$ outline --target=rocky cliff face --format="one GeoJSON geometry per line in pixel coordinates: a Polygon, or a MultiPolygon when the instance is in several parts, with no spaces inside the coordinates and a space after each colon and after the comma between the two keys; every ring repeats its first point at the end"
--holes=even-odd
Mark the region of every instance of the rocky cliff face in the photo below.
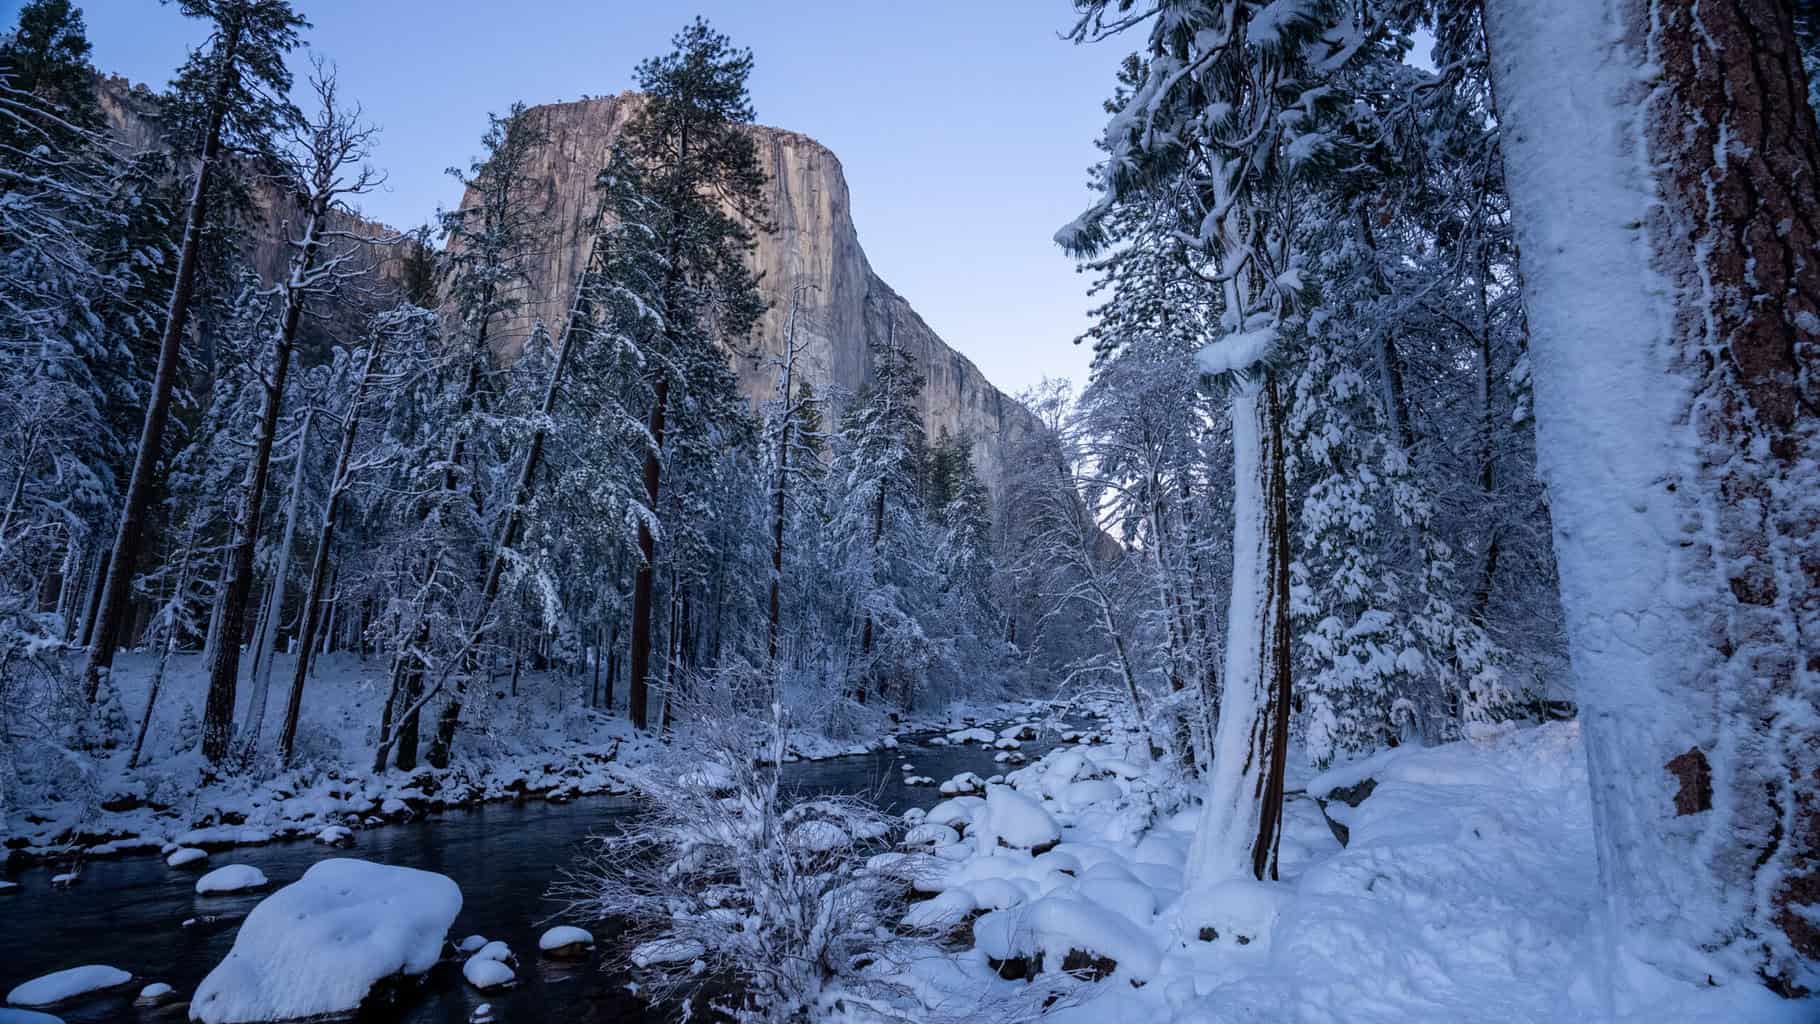
{"type": "MultiPolygon", "coordinates": [[[[743,349],[731,353],[744,393],[758,403],[771,398],[775,385],[774,357],[781,353],[792,291],[803,284],[804,305],[797,330],[809,343],[798,369],[820,394],[840,404],[870,379],[870,343],[891,339],[914,355],[927,378],[922,417],[932,440],[944,432],[972,438],[975,461],[988,483],[998,480],[1007,443],[1037,426],[1033,415],[986,380],[973,363],[947,345],[902,298],[871,270],[852,223],[848,189],[838,157],[813,139],[785,130],[755,125],[752,130],[766,171],[772,230],[761,235],[752,259],[770,303],[770,310],[743,349]]],[[[587,223],[595,208],[594,180],[607,161],[612,143],[639,101],[630,93],[532,108],[543,119],[550,140],[533,168],[543,182],[554,243],[532,271],[522,336],[539,317],[554,331],[560,329],[587,246],[587,223]]]]}

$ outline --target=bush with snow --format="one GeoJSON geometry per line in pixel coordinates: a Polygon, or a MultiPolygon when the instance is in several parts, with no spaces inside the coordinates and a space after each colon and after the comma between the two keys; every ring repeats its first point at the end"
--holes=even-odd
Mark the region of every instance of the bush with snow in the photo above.
{"type": "Polygon", "coordinates": [[[445,875],[351,859],[329,859],[313,865],[298,881],[282,888],[260,902],[245,919],[226,958],[200,984],[190,1004],[192,1019],[209,1024],[282,1020],[354,1011],[382,981],[421,976],[437,963],[449,928],[463,903],[459,887],[445,875]]]}
{"type": "Polygon", "coordinates": [[[658,1000],[692,996],[708,986],[740,994],[715,1006],[738,1021],[793,1021],[843,998],[889,1000],[900,995],[901,980],[863,970],[896,942],[885,929],[895,921],[904,891],[900,880],[867,869],[868,852],[855,836],[885,834],[894,822],[862,802],[841,798],[794,798],[782,790],[778,769],[790,740],[782,706],[747,708],[698,704],[680,716],[691,725],[661,761],[635,777],[636,788],[650,809],[623,830],[598,838],[591,858],[559,891],[583,918],[611,916],[629,921],[622,966],[633,970],[658,1000]],[[751,722],[768,720],[768,733],[755,745],[751,722]]]}

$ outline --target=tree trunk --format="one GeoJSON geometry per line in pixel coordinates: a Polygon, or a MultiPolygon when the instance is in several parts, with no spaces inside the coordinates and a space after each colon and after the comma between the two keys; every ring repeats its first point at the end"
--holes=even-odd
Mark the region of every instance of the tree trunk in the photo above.
{"type": "Polygon", "coordinates": [[[226,69],[212,94],[202,150],[188,207],[175,279],[160,344],[159,357],[140,438],[96,612],[84,674],[84,697],[94,703],[103,674],[111,669],[143,540],[145,519],[152,500],[165,429],[176,385],[181,345],[195,288],[211,178],[220,157],[222,126],[230,96],[237,85],[233,69],[240,41],[240,26],[237,19],[226,24],[217,57],[226,69]]]}
{"type": "MultiPolygon", "coordinates": [[[[645,730],[648,724],[648,679],[650,666],[655,547],[655,539],[647,519],[641,517],[638,530],[638,540],[641,562],[635,575],[632,610],[629,691],[629,716],[635,728],[645,730]]],[[[658,507],[661,478],[660,456],[663,440],[668,381],[660,375],[656,383],[649,424],[652,447],[646,452],[643,468],[643,481],[647,499],[648,515],[655,515],[658,507]]]]}
{"type": "Polygon", "coordinates": [[[1226,666],[1208,795],[1188,860],[1189,885],[1198,888],[1234,878],[1274,879],[1281,822],[1290,692],[1290,633],[1288,591],[1288,521],[1280,406],[1273,373],[1256,370],[1248,379],[1235,384],[1231,407],[1234,471],[1234,519],[1232,588],[1227,631],[1226,666]]]}
{"type": "Polygon", "coordinates": [[[1488,0],[1485,13],[1531,337],[1540,471],[1548,487],[1572,663],[1587,755],[1609,935],[1631,956],[1694,984],[1760,981],[1786,996],[1820,986],[1820,628],[1820,374],[1815,336],[1820,333],[1820,133],[1809,105],[1787,1],[1488,0]]]}
{"type": "Polygon", "coordinates": [[[316,638],[324,617],[323,598],[325,583],[329,576],[331,554],[341,506],[341,499],[348,485],[354,447],[359,427],[360,408],[371,382],[376,362],[384,346],[385,334],[378,331],[364,361],[361,375],[344,420],[313,559],[309,586],[301,608],[296,659],[279,744],[280,763],[288,764],[292,757],[305,683],[316,651],[316,638]]]}
{"type": "Polygon", "coordinates": [[[275,342],[273,367],[266,386],[260,426],[254,445],[231,561],[232,569],[223,606],[221,641],[211,653],[203,729],[203,753],[211,763],[218,763],[228,755],[231,743],[242,639],[253,580],[254,560],[260,532],[272,451],[285,392],[292,350],[306,298],[299,278],[310,271],[319,250],[323,212],[319,209],[311,212],[298,264],[287,292],[284,318],[275,342]]]}
{"type": "MultiPolygon", "coordinates": [[[[307,409],[300,429],[284,529],[281,537],[277,563],[268,588],[268,600],[257,642],[254,688],[249,704],[249,728],[246,744],[248,755],[256,753],[262,731],[270,688],[277,637],[279,633],[303,484],[303,472],[309,432],[315,410],[307,409]]],[[[300,650],[297,655],[300,660],[306,656],[300,650]]]]}

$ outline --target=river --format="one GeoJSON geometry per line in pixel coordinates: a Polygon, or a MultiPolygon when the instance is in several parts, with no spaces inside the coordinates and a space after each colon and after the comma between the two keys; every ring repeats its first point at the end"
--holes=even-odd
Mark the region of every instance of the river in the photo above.
{"type": "MultiPolygon", "coordinates": [[[[588,927],[602,946],[613,941],[599,922],[550,918],[561,909],[544,895],[563,869],[575,864],[587,838],[637,810],[630,797],[597,796],[564,803],[499,803],[442,812],[426,819],[359,831],[353,850],[335,850],[303,840],[216,852],[206,867],[242,862],[260,868],[276,887],[294,881],[312,864],[327,857],[349,856],[449,874],[461,887],[465,903],[450,934],[453,940],[472,933],[506,941],[519,959],[517,988],[483,995],[463,984],[458,971],[437,970],[422,1001],[371,1019],[389,1024],[463,1024],[481,1002],[492,1003],[502,1024],[611,1021],[620,1024],[671,1019],[672,1015],[645,1007],[625,991],[625,979],[602,970],[596,959],[566,964],[539,956],[536,939],[550,922],[588,927]]],[[[79,885],[64,891],[49,888],[51,869],[35,868],[11,876],[23,889],[0,902],[0,993],[30,978],[80,964],[112,964],[148,982],[164,981],[186,997],[231,948],[236,925],[183,927],[184,919],[213,915],[243,916],[264,894],[203,897],[192,892],[198,871],[171,869],[152,856],[90,861],[79,885]]],[[[942,780],[962,771],[995,774],[994,750],[978,746],[929,746],[927,736],[900,740],[900,749],[786,765],[786,783],[799,791],[869,796],[889,811],[931,806],[941,799],[935,787],[905,787],[898,762],[911,760],[917,774],[942,780]]],[[[139,1022],[169,1024],[185,1019],[180,1008],[134,1008],[135,989],[122,996],[85,1001],[55,1011],[69,1024],[139,1022]]],[[[1024,744],[1031,759],[1051,744],[1046,740],[1024,744]]]]}

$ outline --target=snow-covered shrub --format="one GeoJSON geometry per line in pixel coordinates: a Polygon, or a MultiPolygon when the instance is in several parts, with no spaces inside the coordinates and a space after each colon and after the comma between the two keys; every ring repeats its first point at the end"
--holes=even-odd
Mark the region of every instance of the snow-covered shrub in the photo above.
{"type": "Polygon", "coordinates": [[[888,1017],[905,994],[891,972],[869,969],[908,948],[886,929],[902,915],[903,883],[866,869],[871,842],[892,830],[894,821],[857,799],[795,796],[781,787],[778,767],[788,747],[789,729],[781,703],[755,706],[725,697],[718,702],[695,701],[677,710],[678,734],[667,756],[632,780],[649,809],[622,830],[598,837],[590,856],[558,889],[580,917],[613,917],[628,922],[620,967],[632,970],[658,999],[695,999],[706,991],[739,993],[719,998],[718,1011],[738,1021],[796,1021],[862,1006],[888,1017]]]}

